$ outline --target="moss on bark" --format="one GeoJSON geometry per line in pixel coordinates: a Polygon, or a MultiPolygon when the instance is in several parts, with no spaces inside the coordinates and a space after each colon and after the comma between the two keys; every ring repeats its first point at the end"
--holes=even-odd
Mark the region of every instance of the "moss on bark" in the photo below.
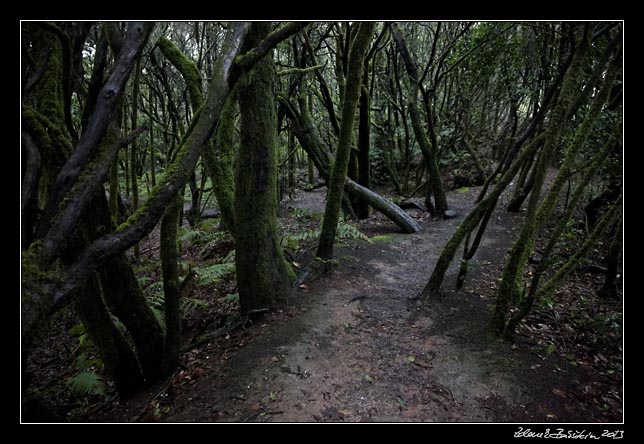
{"type": "Polygon", "coordinates": [[[178,364],[181,346],[181,325],[180,302],[179,267],[178,261],[179,257],[177,245],[177,234],[182,204],[182,199],[178,194],[168,207],[161,222],[160,251],[162,265],[166,332],[164,341],[163,358],[163,374],[170,376],[178,364]]]}
{"type": "Polygon", "coordinates": [[[231,93],[223,108],[213,142],[206,147],[204,154],[207,168],[212,179],[214,191],[225,228],[235,237],[235,212],[234,208],[235,190],[235,180],[233,172],[233,159],[235,151],[235,125],[236,103],[236,94],[231,93]]]}
{"type": "Polygon", "coordinates": [[[101,296],[101,287],[97,278],[93,277],[76,296],[74,300],[75,309],[82,321],[88,336],[97,347],[102,360],[108,373],[113,380],[121,396],[127,396],[143,388],[144,380],[136,356],[119,330],[114,324],[106,308],[101,296]]]}
{"type": "Polygon", "coordinates": [[[343,193],[351,151],[353,137],[355,116],[358,103],[360,96],[364,66],[364,61],[374,27],[374,22],[361,22],[349,53],[348,70],[343,97],[340,137],[328,185],[328,191],[324,217],[316,256],[325,259],[330,259],[333,255],[333,245],[335,238],[343,193]]]}
{"type": "Polygon", "coordinates": [[[484,199],[478,202],[474,209],[468,214],[458,227],[443,249],[436,264],[428,282],[421,293],[420,297],[426,299],[440,295],[443,281],[448,268],[452,261],[459,247],[465,238],[485,216],[486,212],[495,207],[499,197],[517,173],[525,160],[536,152],[536,150],[546,137],[542,134],[526,145],[521,153],[499,180],[492,192],[484,199]]]}
{"type": "Polygon", "coordinates": [[[537,218],[537,212],[541,189],[544,182],[547,169],[555,149],[559,143],[561,131],[566,122],[566,114],[575,97],[577,80],[590,43],[588,40],[583,40],[580,45],[564,78],[558,100],[552,111],[549,122],[545,130],[546,139],[535,168],[534,177],[534,182],[531,193],[526,218],[518,237],[511,249],[502,273],[501,282],[499,286],[491,328],[498,334],[502,334],[505,328],[509,304],[513,301],[519,301],[521,297],[520,289],[521,279],[529,255],[533,248],[539,226],[537,218]]]}
{"type": "Polygon", "coordinates": [[[143,293],[132,267],[126,256],[120,253],[106,262],[102,276],[104,284],[104,296],[112,311],[123,323],[131,335],[134,342],[139,360],[146,382],[150,383],[158,380],[161,376],[161,364],[163,353],[163,332],[143,293]]]}
{"type": "MultiPolygon", "coordinates": [[[[275,70],[271,54],[262,58],[241,82],[239,93],[241,117],[241,135],[235,180],[235,209],[236,268],[241,308],[245,312],[268,308],[291,297],[294,274],[284,258],[278,241],[277,224],[277,120],[275,98],[275,70]]],[[[244,50],[249,51],[269,34],[271,26],[269,22],[258,22],[252,24],[244,43],[244,50]]]]}
{"type": "Polygon", "coordinates": [[[176,46],[172,41],[163,36],[157,41],[157,45],[165,56],[181,74],[186,84],[192,102],[193,110],[199,109],[203,102],[203,92],[201,75],[195,63],[184,55],[176,46]]]}
{"type": "MultiPolygon", "coordinates": [[[[234,178],[232,161],[235,130],[235,100],[232,93],[225,104],[221,114],[213,141],[209,141],[204,150],[204,160],[213,184],[213,188],[225,227],[234,235],[234,178]]],[[[203,106],[202,80],[201,75],[195,63],[186,56],[168,39],[161,37],[157,44],[165,56],[181,74],[188,89],[192,107],[195,113],[203,106]]]]}

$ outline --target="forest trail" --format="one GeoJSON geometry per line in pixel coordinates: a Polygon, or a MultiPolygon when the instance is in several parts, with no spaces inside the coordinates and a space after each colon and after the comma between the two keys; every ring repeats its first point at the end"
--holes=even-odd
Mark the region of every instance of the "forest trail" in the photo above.
{"type": "MultiPolygon", "coordinates": [[[[96,421],[241,422],[330,422],[334,421],[419,422],[571,421],[588,418],[570,398],[559,396],[571,392],[570,385],[579,371],[552,356],[547,358],[490,337],[486,332],[493,304],[494,282],[512,241],[516,215],[496,210],[463,292],[452,292],[456,268],[452,266],[445,281],[446,295],[425,306],[409,299],[423,288],[443,246],[471,206],[479,188],[470,188],[466,193],[450,192],[449,205],[459,216],[453,219],[427,221],[417,235],[396,234],[393,224],[379,227],[388,234],[371,243],[360,241],[335,251],[339,263],[327,274],[296,289],[298,300],[292,310],[285,309],[280,322],[260,321],[221,340],[228,344],[239,343],[231,350],[222,352],[220,342],[209,349],[192,351],[207,363],[201,372],[175,389],[164,383],[151,401],[150,392],[125,403],[96,421]]],[[[292,200],[291,205],[320,206],[309,200],[325,196],[322,190],[309,194],[305,205],[292,200]]]]}

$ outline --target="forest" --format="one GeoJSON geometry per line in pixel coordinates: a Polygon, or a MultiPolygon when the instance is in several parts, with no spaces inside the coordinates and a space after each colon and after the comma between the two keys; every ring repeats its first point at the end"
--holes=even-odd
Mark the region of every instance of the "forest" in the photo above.
{"type": "Polygon", "coordinates": [[[623,417],[623,22],[494,21],[166,22],[21,21],[20,422],[419,422],[620,423],[623,417]]]}

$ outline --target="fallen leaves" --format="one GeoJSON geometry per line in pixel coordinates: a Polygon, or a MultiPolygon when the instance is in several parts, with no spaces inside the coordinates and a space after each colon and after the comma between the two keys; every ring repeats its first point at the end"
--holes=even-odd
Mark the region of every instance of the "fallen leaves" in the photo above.
{"type": "Polygon", "coordinates": [[[570,396],[568,393],[562,390],[555,388],[552,391],[552,393],[560,397],[565,398],[569,398],[570,396]]]}

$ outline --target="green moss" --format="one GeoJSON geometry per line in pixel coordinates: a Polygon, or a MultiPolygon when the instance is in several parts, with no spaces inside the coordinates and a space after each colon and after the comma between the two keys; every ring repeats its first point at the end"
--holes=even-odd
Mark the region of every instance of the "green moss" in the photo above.
{"type": "Polygon", "coordinates": [[[166,58],[170,61],[181,74],[185,81],[191,98],[192,105],[195,110],[201,106],[203,102],[202,79],[196,64],[181,52],[172,41],[163,36],[158,40],[157,45],[161,50],[166,58]]]}
{"type": "Polygon", "coordinates": [[[369,45],[374,24],[369,22],[362,22],[359,26],[356,36],[353,41],[349,55],[348,70],[342,105],[341,131],[328,185],[327,199],[318,247],[315,256],[325,259],[330,259],[333,255],[333,244],[335,239],[339,218],[344,186],[349,166],[354,129],[355,116],[360,96],[365,56],[369,45]]]}
{"type": "Polygon", "coordinates": [[[41,241],[35,241],[30,245],[28,249],[22,252],[21,259],[21,272],[23,285],[29,283],[39,285],[53,282],[60,283],[64,281],[65,274],[62,268],[56,263],[50,266],[44,263],[43,245],[41,241]]]}
{"type": "MultiPolygon", "coordinates": [[[[267,55],[258,62],[240,86],[239,95],[241,118],[240,145],[236,164],[234,213],[235,217],[236,269],[239,287],[240,304],[244,312],[266,308],[289,299],[292,294],[292,285],[295,276],[291,268],[284,258],[277,233],[277,117],[274,91],[275,85],[275,69],[271,56],[267,55]]],[[[271,25],[265,21],[252,24],[242,50],[247,50],[260,42],[270,31],[271,25]]]]}
{"type": "Polygon", "coordinates": [[[67,139],[71,139],[66,129],[64,113],[63,88],[63,60],[62,48],[58,37],[49,32],[42,30],[38,30],[33,33],[37,38],[33,40],[41,47],[35,49],[43,52],[47,49],[51,48],[51,52],[46,67],[42,76],[34,89],[33,95],[36,108],[42,115],[46,116],[53,123],[52,127],[56,127],[63,131],[67,139]]]}
{"type": "Polygon", "coordinates": [[[531,192],[526,219],[521,231],[510,252],[502,273],[502,279],[497,294],[497,299],[492,324],[492,329],[499,334],[504,331],[509,307],[511,302],[518,302],[521,296],[522,277],[530,253],[534,247],[537,231],[543,223],[549,211],[553,209],[558,193],[550,194],[542,206],[543,211],[537,212],[540,201],[540,192],[544,182],[547,168],[550,163],[555,149],[559,144],[561,132],[566,122],[566,113],[574,98],[577,89],[576,84],[588,47],[588,41],[583,41],[574,56],[571,64],[563,79],[560,95],[554,107],[546,131],[546,139],[536,166],[534,184],[531,192]]]}
{"type": "Polygon", "coordinates": [[[397,236],[391,235],[379,235],[370,238],[371,242],[377,243],[379,242],[381,243],[385,243],[393,241],[396,237],[397,236]]]}
{"type": "Polygon", "coordinates": [[[225,227],[234,235],[235,221],[234,205],[235,191],[235,182],[233,170],[233,159],[235,151],[235,117],[236,113],[235,94],[231,94],[224,105],[215,134],[214,143],[207,146],[204,155],[213,183],[214,192],[221,212],[225,227]]]}
{"type": "Polygon", "coordinates": [[[462,187],[455,190],[458,193],[465,193],[469,192],[469,188],[467,187],[462,187]]]}

